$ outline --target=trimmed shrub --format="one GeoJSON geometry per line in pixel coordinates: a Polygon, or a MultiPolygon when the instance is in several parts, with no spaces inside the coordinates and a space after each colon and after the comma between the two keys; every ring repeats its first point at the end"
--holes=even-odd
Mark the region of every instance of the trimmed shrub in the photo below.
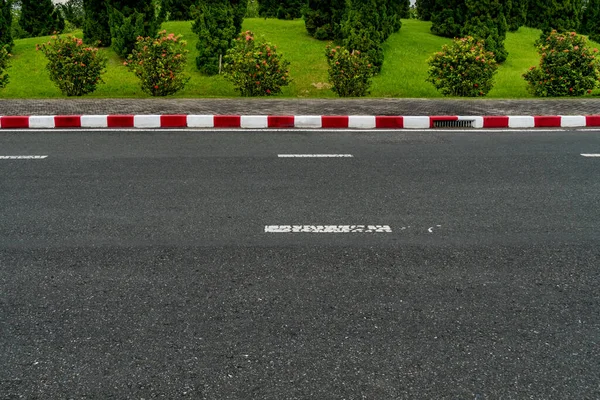
{"type": "Polygon", "coordinates": [[[11,55],[8,51],[8,47],[9,46],[5,45],[0,47],[0,89],[4,88],[8,84],[9,80],[9,75],[4,73],[9,66],[9,59],[11,55]]]}
{"type": "Polygon", "coordinates": [[[467,11],[465,24],[462,30],[462,36],[471,36],[483,40],[485,45],[486,50],[494,53],[497,62],[501,63],[506,60],[508,53],[504,45],[506,34],[508,27],[505,16],[504,9],[504,2],[500,0],[466,0],[466,7],[467,11]]]}
{"type": "Polygon", "coordinates": [[[286,86],[290,83],[289,74],[289,62],[284,60],[277,52],[276,47],[267,42],[257,42],[252,32],[247,31],[234,40],[234,46],[227,51],[223,66],[225,79],[231,81],[242,96],[270,96],[281,93],[281,87],[286,86]]]}
{"type": "Polygon", "coordinates": [[[260,17],[275,17],[279,19],[284,19],[289,20],[301,17],[302,15],[302,9],[306,6],[307,2],[304,0],[284,0],[280,1],[276,0],[259,0],[259,5],[258,9],[260,17]]]}
{"type": "Polygon", "coordinates": [[[48,60],[46,68],[49,72],[51,81],[59,88],[62,93],[68,96],[80,96],[95,91],[97,84],[103,82],[101,75],[105,72],[107,60],[104,56],[98,53],[98,49],[84,45],[82,40],[68,35],[65,39],[59,36],[53,36],[52,40],[36,48],[44,53],[48,60]]]}
{"type": "Polygon", "coordinates": [[[247,11],[248,5],[248,0],[229,0],[230,5],[231,4],[233,16],[233,22],[235,30],[232,39],[236,37],[240,33],[244,18],[247,11]]]}
{"type": "Polygon", "coordinates": [[[124,64],[140,79],[141,89],[152,96],[165,96],[173,94],[184,88],[189,79],[184,74],[188,51],[184,49],[186,42],[181,40],[181,36],[176,36],[172,33],[168,34],[163,29],[156,38],[146,37],[139,37],[132,52],[124,64]]]}
{"type": "Polygon", "coordinates": [[[227,51],[231,46],[232,42],[236,35],[236,31],[233,16],[233,10],[229,2],[215,1],[216,2],[201,3],[197,11],[197,15],[192,27],[192,31],[198,35],[199,39],[196,47],[199,53],[196,59],[197,68],[203,73],[209,75],[214,75],[219,73],[219,69],[221,57],[224,57],[227,51]]]}
{"type": "Polygon", "coordinates": [[[332,85],[332,89],[339,97],[359,97],[368,95],[373,73],[372,66],[368,58],[359,51],[355,50],[351,51],[340,46],[334,47],[328,45],[325,53],[329,67],[328,72],[328,80],[332,85]]]}
{"type": "Polygon", "coordinates": [[[599,85],[600,73],[600,65],[597,58],[598,49],[589,50],[586,46],[586,38],[573,32],[560,34],[553,30],[544,41],[538,41],[536,46],[541,57],[539,67],[532,67],[523,76],[528,83],[528,88],[533,95],[542,97],[553,96],[580,96],[590,92],[599,85]]]}
{"type": "Polygon", "coordinates": [[[461,36],[463,27],[465,23],[465,19],[467,12],[465,0],[434,0],[434,4],[431,10],[431,19],[432,23],[431,30],[435,35],[451,38],[456,38],[461,36]]]}
{"type": "Polygon", "coordinates": [[[581,20],[582,0],[555,0],[551,1],[545,0],[529,0],[528,4],[527,19],[527,26],[543,30],[542,37],[544,37],[553,30],[557,30],[558,32],[573,31],[578,30],[581,20]]]}
{"type": "Polygon", "coordinates": [[[589,0],[586,5],[583,11],[582,21],[582,25],[580,33],[589,35],[590,40],[600,42],[600,0],[589,0]]]}
{"type": "Polygon", "coordinates": [[[308,3],[304,11],[305,27],[310,36],[312,36],[319,40],[332,40],[341,38],[341,25],[346,9],[346,0],[308,0],[308,3]]]}
{"type": "Polygon", "coordinates": [[[120,9],[110,6],[108,8],[109,24],[112,40],[112,47],[119,56],[123,58],[127,57],[132,51],[139,36],[143,37],[148,36],[153,37],[157,34],[160,23],[159,19],[156,17],[154,8],[149,8],[147,2],[142,2],[137,6],[140,8],[134,8],[129,6],[125,6],[120,9]]]}
{"type": "Polygon", "coordinates": [[[427,81],[431,83],[445,96],[453,96],[474,97],[485,96],[493,88],[494,82],[493,78],[498,66],[493,53],[486,51],[483,42],[472,37],[467,37],[454,40],[450,46],[444,45],[441,51],[436,53],[428,60],[429,68],[427,81]]]}

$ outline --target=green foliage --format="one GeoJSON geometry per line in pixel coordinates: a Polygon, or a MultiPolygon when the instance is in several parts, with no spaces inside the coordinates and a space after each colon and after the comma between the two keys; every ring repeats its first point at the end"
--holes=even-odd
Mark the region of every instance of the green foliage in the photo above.
{"type": "Polygon", "coordinates": [[[53,4],[51,0],[21,0],[21,12],[19,20],[19,24],[23,30],[33,37],[49,35],[56,32],[61,32],[64,28],[64,20],[61,14],[53,4]]]}
{"type": "Polygon", "coordinates": [[[368,58],[373,67],[373,73],[379,72],[383,64],[384,56],[381,45],[386,38],[385,35],[390,34],[393,27],[389,25],[385,25],[386,16],[384,8],[386,6],[378,0],[369,0],[357,1],[348,2],[350,6],[347,12],[347,17],[342,25],[343,46],[351,52],[355,50],[368,58]]]}
{"type": "Polygon", "coordinates": [[[105,71],[107,61],[105,57],[98,53],[98,49],[84,45],[82,40],[75,37],[68,36],[65,38],[58,36],[53,36],[51,41],[36,48],[42,51],[48,60],[46,68],[49,72],[51,81],[57,86],[64,95],[71,96],[81,96],[88,93],[94,92],[98,83],[103,82],[101,76],[105,71]]]}
{"type": "Polygon", "coordinates": [[[70,23],[73,27],[78,28],[82,28],[85,18],[83,4],[83,0],[69,0],[63,4],[58,4],[57,7],[61,13],[65,21],[70,23]]]}
{"type": "Polygon", "coordinates": [[[327,45],[325,53],[328,64],[328,80],[332,85],[332,89],[339,97],[360,97],[368,95],[373,73],[372,66],[368,58],[363,55],[360,51],[354,50],[350,52],[348,49],[338,46],[334,47],[327,45]]]}
{"type": "Polygon", "coordinates": [[[264,41],[257,42],[251,31],[247,31],[234,40],[234,46],[228,50],[224,60],[224,75],[227,80],[233,83],[235,90],[239,91],[242,96],[270,96],[281,93],[281,87],[289,85],[290,81],[289,74],[289,62],[283,59],[277,52],[276,46],[264,41]]]}
{"type": "Polygon", "coordinates": [[[435,0],[434,6],[432,7],[431,16],[432,25],[430,30],[436,35],[451,38],[461,37],[467,12],[465,0],[435,0]]]}
{"type": "Polygon", "coordinates": [[[200,4],[198,8],[197,15],[192,27],[192,31],[198,35],[199,39],[196,46],[199,53],[196,59],[196,63],[198,70],[208,75],[214,75],[219,73],[220,58],[224,56],[232,44],[233,39],[236,35],[236,30],[233,17],[233,10],[228,1],[207,1],[200,4]]]}
{"type": "Polygon", "coordinates": [[[545,0],[529,0],[529,4],[527,14],[527,26],[540,29],[543,31],[542,35],[545,36],[552,30],[557,30],[558,32],[573,31],[577,31],[580,24],[580,15],[582,8],[582,0],[555,0],[551,1],[545,0]]]}
{"type": "Polygon", "coordinates": [[[465,24],[462,30],[462,36],[471,36],[484,41],[486,50],[494,53],[496,61],[500,63],[505,61],[508,54],[504,45],[504,41],[506,37],[507,25],[503,7],[504,0],[466,0],[465,3],[467,11],[465,24]]]}
{"type": "Polygon", "coordinates": [[[512,32],[517,31],[520,27],[525,25],[527,17],[527,12],[529,1],[527,0],[505,0],[505,14],[508,26],[508,30],[512,32]]]}
{"type": "Polygon", "coordinates": [[[430,21],[432,17],[432,12],[433,14],[435,4],[435,0],[416,0],[415,7],[416,5],[417,14],[418,18],[424,21],[430,21]]]}
{"type": "Polygon", "coordinates": [[[233,22],[235,30],[233,38],[238,35],[241,31],[242,24],[247,10],[248,0],[228,0],[231,5],[233,14],[233,22]]]}
{"type": "Polygon", "coordinates": [[[304,16],[306,29],[309,34],[319,40],[332,40],[341,38],[341,25],[346,9],[346,0],[308,0],[308,4],[304,11],[304,16]]]}
{"type": "Polygon", "coordinates": [[[83,4],[85,19],[83,25],[83,35],[85,43],[96,43],[100,46],[105,47],[109,47],[111,44],[111,35],[109,23],[109,19],[107,7],[104,1],[94,0],[83,0],[83,4]]]}
{"type": "Polygon", "coordinates": [[[187,21],[193,19],[191,10],[193,5],[197,2],[194,0],[162,0],[161,5],[161,11],[165,12],[168,20],[173,21],[187,21]]]}
{"type": "Polygon", "coordinates": [[[301,17],[303,8],[306,6],[307,2],[304,0],[283,0],[279,1],[275,0],[259,0],[259,15],[262,17],[276,17],[279,19],[286,19],[288,20],[301,17]]]}
{"type": "Polygon", "coordinates": [[[184,49],[186,42],[181,40],[181,36],[176,36],[172,33],[167,35],[164,29],[156,38],[146,37],[139,37],[132,52],[124,64],[140,79],[141,89],[152,96],[165,96],[173,94],[184,88],[189,79],[184,74],[188,51],[184,49]]]}
{"type": "Polygon", "coordinates": [[[248,0],[247,7],[247,9],[245,17],[248,18],[255,18],[259,17],[258,7],[259,8],[258,0],[248,0]]]}
{"type": "Polygon", "coordinates": [[[574,32],[570,32],[562,34],[553,31],[542,41],[538,41],[536,46],[541,57],[539,67],[532,67],[523,76],[528,83],[530,92],[536,96],[580,96],[590,92],[599,85],[600,75],[600,65],[597,58],[598,49],[589,50],[586,46],[587,41],[585,37],[578,35],[574,32]]]}
{"type": "Polygon", "coordinates": [[[12,0],[0,0],[0,48],[6,45],[8,49],[12,48],[13,43],[12,26],[12,0]]]}
{"type": "Polygon", "coordinates": [[[157,34],[160,24],[153,5],[150,0],[146,0],[131,4],[124,5],[125,2],[114,2],[120,5],[121,9],[108,5],[108,13],[112,47],[119,56],[124,58],[132,52],[138,37],[144,37],[148,36],[153,37],[157,34]]]}
{"type": "Polygon", "coordinates": [[[582,23],[580,33],[589,35],[590,39],[597,42],[600,42],[600,0],[588,0],[583,10],[582,14],[582,23]]]}
{"type": "Polygon", "coordinates": [[[494,85],[494,75],[497,71],[498,66],[494,58],[494,54],[486,50],[483,42],[472,37],[454,39],[450,46],[444,45],[441,51],[436,53],[428,60],[429,68],[427,81],[431,83],[445,96],[479,97],[487,95],[494,85]]]}
{"type": "Polygon", "coordinates": [[[0,46],[0,89],[4,88],[8,84],[9,80],[9,75],[4,73],[9,66],[9,59],[11,55],[8,51],[8,45],[0,46]]]}

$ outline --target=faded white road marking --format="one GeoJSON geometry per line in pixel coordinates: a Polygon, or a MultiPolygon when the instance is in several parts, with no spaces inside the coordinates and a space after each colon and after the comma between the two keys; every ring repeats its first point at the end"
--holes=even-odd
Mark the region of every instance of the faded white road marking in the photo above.
{"type": "Polygon", "coordinates": [[[29,156],[0,156],[0,160],[6,160],[25,159],[44,159],[48,157],[47,155],[39,156],[27,155],[29,156]]]}
{"type": "Polygon", "coordinates": [[[264,227],[266,233],[392,233],[392,228],[388,225],[268,225],[264,227]]]}
{"type": "Polygon", "coordinates": [[[350,154],[279,154],[278,157],[281,158],[351,158],[354,156],[350,154]]]}
{"type": "Polygon", "coordinates": [[[581,156],[586,157],[600,157],[600,154],[581,154],[581,156]]]}
{"type": "MultiPolygon", "coordinates": [[[[428,230],[429,233],[433,233],[433,231],[434,227],[430,227],[428,230]]],[[[437,228],[439,228],[442,226],[440,225],[436,225],[437,228]]]]}

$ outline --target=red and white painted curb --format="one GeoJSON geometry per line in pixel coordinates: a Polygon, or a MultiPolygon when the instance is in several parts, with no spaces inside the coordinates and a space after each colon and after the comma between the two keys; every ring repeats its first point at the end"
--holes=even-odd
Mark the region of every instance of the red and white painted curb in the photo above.
{"type": "Polygon", "coordinates": [[[258,129],[275,128],[334,129],[339,128],[362,129],[424,129],[449,126],[455,121],[463,121],[468,124],[461,127],[484,128],[559,128],[600,127],[600,115],[559,116],[394,116],[326,115],[320,116],[298,115],[182,115],[57,115],[35,116],[0,116],[0,129],[18,129],[31,128],[36,129],[59,128],[148,128],[239,128],[258,129]]]}

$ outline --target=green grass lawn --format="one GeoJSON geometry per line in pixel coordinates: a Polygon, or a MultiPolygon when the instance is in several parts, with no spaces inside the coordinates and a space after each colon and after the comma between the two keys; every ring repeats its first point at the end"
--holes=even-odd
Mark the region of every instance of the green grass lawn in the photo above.
{"type": "MultiPolygon", "coordinates": [[[[449,39],[439,37],[430,33],[430,23],[416,20],[403,20],[402,30],[390,37],[384,45],[385,61],[381,73],[374,78],[370,97],[438,98],[442,97],[433,86],[425,81],[427,74],[427,59],[444,44],[451,43],[449,39]]],[[[302,20],[286,21],[273,19],[249,18],[244,21],[243,30],[252,30],[258,38],[263,38],[277,46],[279,52],[290,62],[290,75],[293,80],[280,97],[297,98],[335,98],[335,94],[327,88],[327,65],[324,53],[327,43],[313,39],[307,34],[302,20]]],[[[16,40],[12,53],[12,67],[8,70],[10,82],[5,89],[0,90],[0,98],[65,98],[50,81],[45,67],[46,61],[43,53],[35,50],[37,44],[48,42],[49,36],[16,40]]],[[[508,59],[499,69],[496,79],[496,85],[486,98],[532,98],[521,76],[529,67],[538,64],[539,58],[532,43],[540,36],[538,30],[521,27],[517,33],[508,33],[505,44],[509,54],[508,59]]],[[[189,56],[186,73],[192,78],[186,88],[172,97],[187,98],[201,97],[208,98],[238,97],[232,85],[220,76],[210,77],[204,76],[196,70],[195,63],[197,37],[191,30],[191,22],[167,22],[162,25],[167,31],[182,35],[188,43],[189,56]]],[[[138,80],[123,65],[123,61],[111,49],[102,49],[109,59],[107,70],[103,77],[106,83],[99,85],[97,91],[83,97],[92,98],[135,98],[150,97],[140,90],[138,80]]],[[[81,31],[76,31],[73,35],[81,38],[81,31]]],[[[590,43],[590,47],[600,47],[597,43],[590,43]]],[[[600,95],[600,89],[593,94],[600,95]]]]}

